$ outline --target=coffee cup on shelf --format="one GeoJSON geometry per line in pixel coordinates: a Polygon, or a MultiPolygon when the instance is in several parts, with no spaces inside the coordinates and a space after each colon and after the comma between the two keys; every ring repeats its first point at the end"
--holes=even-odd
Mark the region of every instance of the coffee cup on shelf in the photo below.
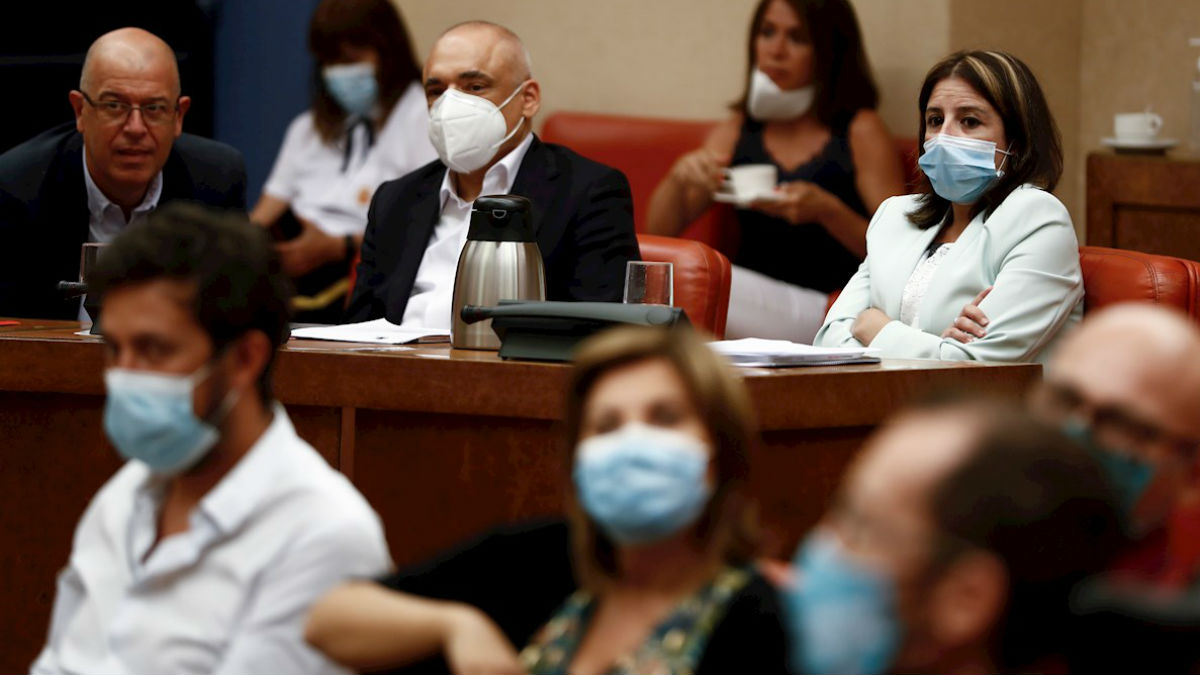
{"type": "Polygon", "coordinates": [[[1114,119],[1114,136],[1121,141],[1146,142],[1155,140],[1161,130],[1163,122],[1159,115],[1148,111],[1146,112],[1115,114],[1114,119]]]}

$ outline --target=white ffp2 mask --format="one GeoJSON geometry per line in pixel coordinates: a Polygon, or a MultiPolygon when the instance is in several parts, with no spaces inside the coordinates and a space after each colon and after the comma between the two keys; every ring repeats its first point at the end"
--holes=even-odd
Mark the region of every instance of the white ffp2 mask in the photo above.
{"type": "Polygon", "coordinates": [[[500,146],[514,135],[524,122],[524,116],[506,136],[506,122],[501,111],[526,85],[527,81],[521,84],[498,106],[483,97],[466,93],[456,89],[447,89],[435,102],[430,111],[429,138],[440,159],[448,168],[458,173],[470,173],[483,167],[492,159],[500,146]]]}
{"type": "Polygon", "coordinates": [[[750,89],[747,101],[747,111],[752,118],[761,121],[786,120],[798,118],[808,112],[815,100],[815,88],[812,84],[793,90],[783,90],[767,75],[755,67],[751,77],[750,89]]]}

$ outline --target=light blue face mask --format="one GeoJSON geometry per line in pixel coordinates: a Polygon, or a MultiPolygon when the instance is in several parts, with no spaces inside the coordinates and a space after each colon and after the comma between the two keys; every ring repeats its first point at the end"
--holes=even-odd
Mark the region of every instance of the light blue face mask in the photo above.
{"type": "MultiPolygon", "coordinates": [[[[141,461],[157,474],[171,476],[181,473],[196,464],[219,441],[220,433],[214,424],[197,418],[193,411],[193,393],[196,383],[204,380],[209,374],[209,366],[205,365],[190,375],[179,375],[111,368],[105,372],[107,395],[104,417],[104,428],[109,439],[124,459],[141,461]]],[[[230,390],[213,416],[220,423],[237,400],[237,391],[230,390]]]]}
{"type": "Polygon", "coordinates": [[[326,88],[337,103],[349,114],[366,116],[372,112],[378,100],[378,86],[376,78],[375,66],[369,62],[326,66],[322,71],[323,80],[326,88]]]}
{"type": "Polygon", "coordinates": [[[1003,173],[1003,160],[999,171],[995,165],[994,154],[999,152],[1007,157],[1011,153],[997,149],[995,142],[943,134],[933,136],[924,142],[924,151],[917,163],[929,179],[936,194],[950,202],[960,204],[974,204],[1003,173]]]}
{"type": "Polygon", "coordinates": [[[588,438],[579,444],[573,476],[579,500],[584,510],[610,538],[620,545],[646,544],[671,536],[696,521],[711,497],[711,487],[707,481],[708,450],[703,442],[689,434],[631,422],[616,431],[588,438]]]}
{"type": "Polygon", "coordinates": [[[813,674],[882,674],[892,665],[901,643],[901,626],[897,617],[894,583],[883,574],[862,565],[848,556],[835,534],[819,530],[808,537],[799,550],[795,563],[798,574],[798,586],[787,594],[787,615],[794,651],[794,663],[799,672],[813,674]]]}
{"type": "Polygon", "coordinates": [[[1082,446],[1094,457],[1101,466],[1117,496],[1120,513],[1125,517],[1127,522],[1132,518],[1135,508],[1154,479],[1156,471],[1155,465],[1128,452],[1119,452],[1101,445],[1095,438],[1090,426],[1076,421],[1069,421],[1062,426],[1063,432],[1082,446]]]}

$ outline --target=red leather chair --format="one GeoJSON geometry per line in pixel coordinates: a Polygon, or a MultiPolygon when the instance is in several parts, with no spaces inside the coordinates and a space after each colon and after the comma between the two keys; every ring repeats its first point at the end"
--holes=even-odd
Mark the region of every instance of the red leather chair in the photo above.
{"type": "Polygon", "coordinates": [[[672,262],[673,269],[674,305],[684,309],[693,325],[710,333],[718,340],[724,337],[728,309],[731,274],[731,265],[728,259],[718,251],[700,241],[652,235],[641,233],[638,238],[641,255],[644,260],[655,262],[672,262]]]}
{"type": "MultiPolygon", "coordinates": [[[[559,111],[547,117],[540,134],[543,140],[564,145],[589,158],[621,170],[628,178],[632,189],[635,225],[639,232],[643,231],[651,194],[679,156],[701,146],[716,121],[695,121],[559,111]]],[[[737,228],[732,208],[724,205],[715,205],[681,233],[681,237],[701,241],[731,256],[738,246],[737,228]]],[[[908,185],[914,185],[918,174],[916,166],[917,144],[915,138],[895,139],[896,150],[904,163],[908,185]]]]}
{"type": "MultiPolygon", "coordinates": [[[[690,121],[575,112],[555,112],[545,120],[540,136],[545,141],[564,145],[589,158],[620,170],[625,174],[631,185],[636,230],[643,232],[652,193],[680,155],[700,147],[715,124],[711,121],[690,121]]],[[[701,241],[723,252],[735,250],[737,242],[737,231],[732,208],[716,204],[681,233],[682,237],[701,241]]]]}
{"type": "Polygon", "coordinates": [[[1116,303],[1132,301],[1146,301],[1173,307],[1185,312],[1194,320],[1200,322],[1200,263],[1180,258],[1118,249],[1090,246],[1084,246],[1079,249],[1085,289],[1085,313],[1116,303]]]}

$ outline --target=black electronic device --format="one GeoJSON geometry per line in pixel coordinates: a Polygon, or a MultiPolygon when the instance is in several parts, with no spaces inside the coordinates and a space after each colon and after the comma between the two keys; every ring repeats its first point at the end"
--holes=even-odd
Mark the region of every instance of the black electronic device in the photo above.
{"type": "Polygon", "coordinates": [[[57,290],[68,298],[84,296],[83,307],[92,322],[89,333],[93,335],[101,335],[100,312],[101,299],[94,294],[88,294],[88,284],[84,282],[58,281],[57,290]]]}
{"type": "Polygon", "coordinates": [[[570,361],[574,350],[578,343],[592,334],[610,327],[623,324],[668,327],[691,326],[683,309],[659,305],[594,302],[528,301],[503,301],[496,307],[464,306],[460,317],[468,324],[487,319],[492,319],[492,328],[501,340],[500,357],[505,359],[549,361],[570,361]]]}

